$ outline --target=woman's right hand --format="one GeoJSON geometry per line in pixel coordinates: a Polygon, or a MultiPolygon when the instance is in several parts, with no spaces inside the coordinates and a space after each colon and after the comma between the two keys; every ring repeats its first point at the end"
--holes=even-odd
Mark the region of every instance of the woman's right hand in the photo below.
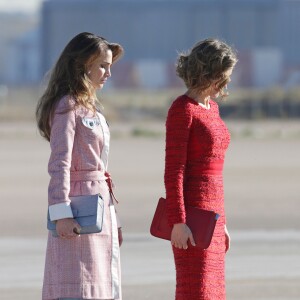
{"type": "Polygon", "coordinates": [[[56,221],[56,229],[57,233],[60,238],[69,239],[78,236],[80,233],[81,228],[77,221],[74,220],[76,219],[70,218],[64,218],[66,219],[61,219],[56,221]]]}
{"type": "Polygon", "coordinates": [[[189,227],[184,223],[177,223],[179,224],[174,224],[171,235],[171,244],[175,247],[179,249],[187,249],[188,247],[188,240],[190,240],[190,243],[194,246],[196,246],[192,233],[189,227]]]}

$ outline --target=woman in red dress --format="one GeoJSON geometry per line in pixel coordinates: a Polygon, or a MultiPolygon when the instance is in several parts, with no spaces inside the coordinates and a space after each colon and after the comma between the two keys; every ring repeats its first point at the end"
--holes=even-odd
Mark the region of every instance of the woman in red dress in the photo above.
{"type": "Polygon", "coordinates": [[[227,127],[220,117],[217,103],[213,99],[226,96],[224,90],[230,81],[230,77],[237,60],[235,53],[227,44],[214,39],[207,39],[196,44],[190,52],[179,56],[177,64],[177,74],[185,83],[187,87],[187,92],[175,100],[169,110],[166,125],[166,148],[165,181],[168,216],[168,221],[173,228],[171,238],[176,268],[176,300],[210,300],[225,299],[225,254],[230,246],[230,238],[226,226],[226,221],[224,209],[224,196],[222,171],[225,153],[230,141],[230,137],[227,127]],[[214,233],[211,244],[207,250],[203,250],[195,246],[193,234],[186,224],[185,206],[192,206],[207,210],[212,210],[220,215],[214,233]]]}

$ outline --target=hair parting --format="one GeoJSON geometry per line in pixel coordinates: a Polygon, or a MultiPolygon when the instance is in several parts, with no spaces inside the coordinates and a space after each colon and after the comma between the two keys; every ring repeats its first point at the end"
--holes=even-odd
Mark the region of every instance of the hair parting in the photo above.
{"type": "MultiPolygon", "coordinates": [[[[62,52],[51,72],[48,84],[44,93],[39,100],[36,109],[36,117],[38,128],[41,134],[46,140],[50,141],[51,125],[51,121],[56,106],[62,97],[67,96],[71,96],[75,102],[75,106],[82,106],[93,111],[96,110],[97,101],[94,97],[92,85],[87,73],[87,66],[100,56],[103,52],[110,50],[112,53],[112,63],[116,62],[122,55],[124,51],[121,45],[114,43],[109,43],[105,38],[86,32],[82,32],[71,39],[62,52]]],[[[74,109],[74,105],[70,105],[70,110],[74,109]]]]}

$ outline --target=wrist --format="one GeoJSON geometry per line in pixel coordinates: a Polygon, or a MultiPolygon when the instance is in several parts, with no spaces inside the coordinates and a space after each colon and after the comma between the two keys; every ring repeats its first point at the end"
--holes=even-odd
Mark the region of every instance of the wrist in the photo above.
{"type": "Polygon", "coordinates": [[[177,223],[173,225],[173,229],[175,227],[181,227],[187,224],[184,223],[177,223]]]}
{"type": "Polygon", "coordinates": [[[70,222],[70,220],[76,220],[73,218],[64,218],[62,219],[56,220],[56,223],[59,223],[64,222],[62,223],[66,222],[70,222]]]}

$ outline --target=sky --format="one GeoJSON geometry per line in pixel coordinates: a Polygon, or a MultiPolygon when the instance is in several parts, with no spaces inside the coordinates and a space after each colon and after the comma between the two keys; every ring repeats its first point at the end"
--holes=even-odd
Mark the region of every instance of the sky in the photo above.
{"type": "Polygon", "coordinates": [[[42,2],[42,0],[0,0],[0,12],[17,12],[32,13],[36,13],[39,9],[42,2]]]}

